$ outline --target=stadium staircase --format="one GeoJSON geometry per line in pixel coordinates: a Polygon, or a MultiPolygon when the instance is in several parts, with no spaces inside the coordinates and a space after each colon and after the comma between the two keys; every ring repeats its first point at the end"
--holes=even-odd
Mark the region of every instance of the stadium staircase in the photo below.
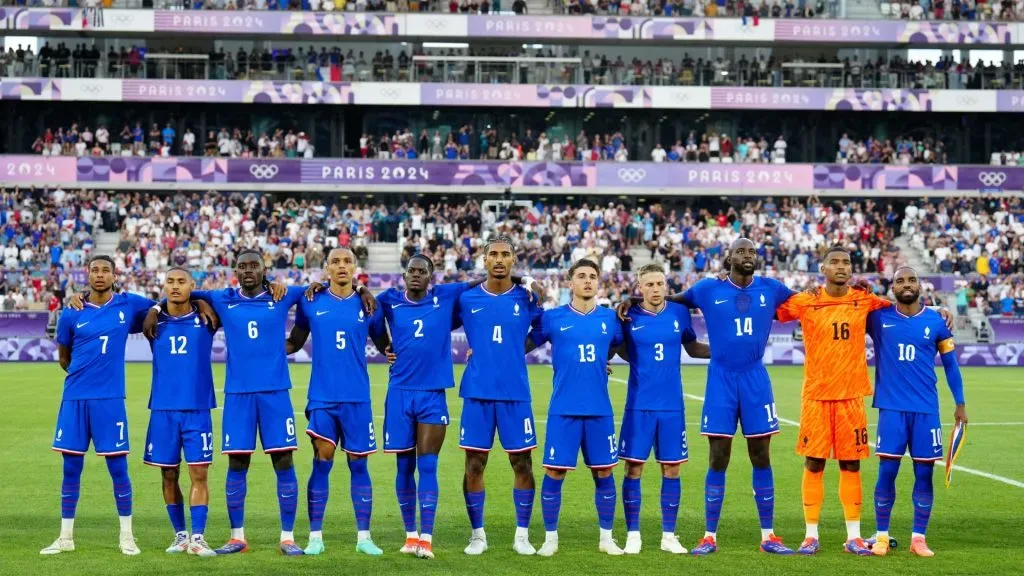
{"type": "Polygon", "coordinates": [[[368,244],[368,254],[366,271],[369,273],[401,273],[401,267],[400,248],[398,243],[377,242],[368,244]]]}
{"type": "MultiPolygon", "coordinates": [[[[527,6],[527,13],[530,15],[537,15],[552,14],[553,12],[552,4],[562,0],[526,0],[527,6]]],[[[502,9],[511,12],[512,1],[508,0],[502,0],[502,9]]]]}
{"type": "Polygon", "coordinates": [[[632,260],[632,268],[634,271],[638,270],[643,266],[649,263],[659,261],[659,260],[650,258],[650,249],[643,246],[634,246],[629,249],[632,260]]]}
{"type": "Polygon", "coordinates": [[[878,0],[845,0],[845,18],[852,19],[872,20],[882,18],[878,0]]]}
{"type": "Polygon", "coordinates": [[[116,232],[106,232],[100,231],[94,235],[95,244],[93,253],[113,256],[117,248],[119,241],[119,234],[116,232]]]}
{"type": "Polygon", "coordinates": [[[922,275],[930,274],[935,272],[935,268],[930,258],[921,250],[911,245],[909,236],[899,236],[895,238],[894,243],[900,250],[901,254],[906,258],[906,264],[916,270],[922,275]]]}

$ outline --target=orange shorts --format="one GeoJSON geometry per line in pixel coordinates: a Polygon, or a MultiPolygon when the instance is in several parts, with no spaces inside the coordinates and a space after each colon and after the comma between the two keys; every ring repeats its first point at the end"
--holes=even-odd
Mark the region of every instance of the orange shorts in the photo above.
{"type": "Polygon", "coordinates": [[[797,453],[806,457],[852,461],[870,457],[870,447],[867,430],[867,420],[863,397],[845,400],[829,401],[804,399],[802,403],[799,436],[797,440],[797,453]]]}

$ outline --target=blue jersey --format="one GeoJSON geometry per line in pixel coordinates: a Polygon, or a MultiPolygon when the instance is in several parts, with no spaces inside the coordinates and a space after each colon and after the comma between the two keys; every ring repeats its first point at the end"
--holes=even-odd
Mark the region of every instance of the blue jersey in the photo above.
{"type": "Polygon", "coordinates": [[[155,302],[134,294],[114,294],[102,307],[85,301],[83,310],[65,309],[58,320],[56,340],[58,344],[71,348],[71,362],[65,379],[62,401],[119,398],[125,398],[125,348],[128,334],[140,332],[146,315],[155,302]]]}
{"type": "Polygon", "coordinates": [[[469,345],[473,353],[462,377],[460,391],[460,397],[483,400],[516,401],[531,401],[531,396],[525,356],[525,342],[534,321],[539,321],[542,310],[535,302],[532,293],[518,285],[501,294],[493,294],[487,291],[483,284],[465,291],[460,297],[457,308],[458,318],[463,324],[469,345]]]}
{"type": "Polygon", "coordinates": [[[883,409],[931,414],[939,414],[939,407],[935,361],[936,353],[954,353],[953,337],[938,312],[924,308],[914,317],[906,317],[893,306],[872,312],[868,315],[868,333],[872,338],[875,352],[876,378],[873,407],[883,409]]]}
{"type": "Polygon", "coordinates": [[[685,305],[701,309],[707,328],[712,364],[729,369],[746,369],[754,365],[762,364],[765,350],[771,331],[776,308],[795,293],[779,281],[755,275],[751,284],[744,288],[739,287],[730,280],[706,279],[699,281],[684,293],[685,305]]]}
{"type": "Polygon", "coordinates": [[[312,302],[302,298],[297,307],[295,326],[309,330],[312,336],[312,368],[307,397],[311,406],[317,403],[370,402],[370,387],[366,362],[366,347],[368,337],[377,338],[386,333],[380,308],[369,318],[364,312],[361,298],[354,292],[344,299],[326,290],[317,294],[312,302]]]}
{"type": "Polygon", "coordinates": [[[274,302],[269,292],[264,291],[251,298],[244,296],[240,289],[230,288],[214,291],[192,291],[193,298],[205,300],[213,307],[219,317],[224,329],[227,351],[225,393],[232,394],[284,390],[290,389],[291,385],[286,355],[287,322],[289,309],[303,297],[304,287],[289,287],[285,296],[280,302],[274,302]]]}
{"type": "Polygon", "coordinates": [[[666,301],[664,308],[658,313],[651,312],[638,305],[632,307],[627,315],[632,319],[623,329],[629,360],[630,369],[625,410],[676,411],[683,411],[682,382],[680,370],[683,343],[694,341],[696,336],[692,326],[689,310],[684,306],[666,301]]]}
{"type": "Polygon", "coordinates": [[[609,352],[622,344],[623,336],[621,326],[615,311],[599,306],[585,314],[568,304],[543,313],[537,330],[530,332],[530,338],[539,346],[550,341],[552,349],[552,365],[554,370],[553,391],[549,406],[549,414],[556,415],[591,416],[613,416],[612,408],[608,392],[608,375],[606,369],[609,352]]]}
{"type": "Polygon", "coordinates": [[[391,288],[378,295],[377,299],[389,327],[392,340],[392,346],[397,358],[390,370],[389,386],[409,390],[441,390],[454,387],[454,380],[452,371],[451,334],[453,327],[453,315],[459,296],[469,288],[467,283],[439,284],[428,291],[425,297],[418,302],[409,299],[405,292],[391,288]]]}
{"type": "Polygon", "coordinates": [[[202,323],[197,313],[193,311],[178,318],[162,312],[158,321],[156,337],[150,344],[153,354],[152,385],[149,406],[150,410],[208,410],[216,407],[211,360],[213,335],[208,327],[202,323]]]}

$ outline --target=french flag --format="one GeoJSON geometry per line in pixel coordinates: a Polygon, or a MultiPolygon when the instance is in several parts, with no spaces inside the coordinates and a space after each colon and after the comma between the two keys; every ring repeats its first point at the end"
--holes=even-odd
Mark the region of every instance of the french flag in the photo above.
{"type": "Polygon", "coordinates": [[[341,68],[338,64],[331,64],[333,65],[319,67],[317,75],[319,80],[323,82],[341,82],[342,79],[341,68]]]}

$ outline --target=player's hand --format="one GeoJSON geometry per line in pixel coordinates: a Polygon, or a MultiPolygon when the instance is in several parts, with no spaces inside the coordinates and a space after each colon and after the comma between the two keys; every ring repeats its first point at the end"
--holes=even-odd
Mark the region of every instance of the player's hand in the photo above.
{"type": "Polygon", "coordinates": [[[606,363],[606,371],[608,376],[611,376],[613,372],[613,366],[611,362],[606,363]]]}
{"type": "Polygon", "coordinates": [[[545,301],[546,295],[545,291],[543,287],[538,281],[534,280],[530,285],[530,288],[534,295],[536,296],[537,304],[540,305],[545,301]]]}
{"type": "Polygon", "coordinates": [[[155,309],[150,309],[144,320],[143,327],[143,335],[151,341],[156,339],[156,332],[159,314],[155,309]]]}
{"type": "Polygon", "coordinates": [[[356,289],[360,296],[364,310],[367,316],[373,316],[378,307],[378,302],[370,290],[365,286],[357,284],[356,289]]]}
{"type": "Polygon", "coordinates": [[[945,322],[947,329],[951,332],[953,332],[955,325],[955,318],[951,311],[947,308],[943,307],[938,310],[938,312],[945,322]]]}
{"type": "Polygon", "coordinates": [[[628,312],[632,306],[632,298],[627,298],[616,306],[616,312],[618,317],[620,321],[628,322],[632,319],[628,316],[628,312]]]}
{"type": "Polygon", "coordinates": [[[865,291],[869,293],[873,293],[873,288],[870,282],[864,277],[861,277],[857,279],[850,285],[854,288],[860,289],[865,291]]]}
{"type": "Polygon", "coordinates": [[[312,282],[307,288],[305,292],[305,296],[307,300],[311,302],[314,298],[317,293],[323,291],[327,286],[326,284],[322,284],[319,282],[312,282]]]}
{"type": "Polygon", "coordinates": [[[197,308],[199,316],[202,322],[212,330],[216,330],[219,326],[219,319],[215,312],[210,304],[202,300],[197,300],[193,302],[197,308]]]}
{"type": "Polygon", "coordinates": [[[956,424],[967,424],[968,420],[966,413],[965,405],[961,404],[955,407],[954,414],[954,420],[956,424]]]}
{"type": "Polygon", "coordinates": [[[67,302],[67,306],[74,310],[79,311],[83,310],[84,306],[84,302],[88,296],[88,292],[81,293],[74,293],[69,297],[67,302]]]}
{"type": "Polygon", "coordinates": [[[472,350],[471,348],[467,350],[466,355],[466,362],[468,363],[472,355],[472,350]]]}
{"type": "Polygon", "coordinates": [[[389,346],[385,349],[385,354],[387,361],[389,365],[393,365],[397,359],[397,355],[395,354],[391,345],[387,345],[389,346]]]}
{"type": "Polygon", "coordinates": [[[285,284],[278,282],[274,282],[269,285],[271,296],[275,302],[280,302],[284,297],[287,293],[287,287],[285,284]]]}
{"type": "Polygon", "coordinates": [[[725,270],[726,269],[721,269],[718,274],[717,278],[721,281],[726,281],[729,277],[729,271],[725,270]]]}

